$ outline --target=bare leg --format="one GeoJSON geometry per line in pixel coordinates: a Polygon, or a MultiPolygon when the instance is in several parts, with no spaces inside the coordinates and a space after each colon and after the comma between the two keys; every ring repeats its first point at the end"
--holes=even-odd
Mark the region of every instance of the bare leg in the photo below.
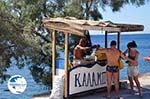
{"type": "Polygon", "coordinates": [[[142,96],[142,92],[139,80],[138,81],[138,76],[134,76],[134,80],[137,86],[138,90],[140,96],[142,96]]]}
{"type": "Polygon", "coordinates": [[[111,96],[111,92],[112,80],[112,73],[107,71],[107,97],[110,97],[111,96]]]}
{"type": "Polygon", "coordinates": [[[117,72],[113,73],[113,74],[115,86],[116,98],[117,98],[121,97],[119,95],[119,72],[117,72]]]}
{"type": "Polygon", "coordinates": [[[134,85],[132,77],[129,77],[128,75],[128,79],[130,83],[131,93],[132,94],[134,94],[133,87],[134,85]]]}

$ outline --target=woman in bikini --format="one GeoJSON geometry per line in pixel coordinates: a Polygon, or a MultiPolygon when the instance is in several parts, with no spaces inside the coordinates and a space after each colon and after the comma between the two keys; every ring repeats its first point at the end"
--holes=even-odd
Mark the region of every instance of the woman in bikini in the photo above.
{"type": "Polygon", "coordinates": [[[134,85],[133,80],[134,80],[137,86],[139,94],[139,96],[142,96],[142,91],[139,80],[138,79],[139,72],[138,65],[139,52],[136,50],[137,45],[136,45],[135,41],[131,41],[133,42],[129,42],[127,45],[128,49],[124,52],[124,54],[128,54],[128,61],[125,62],[128,64],[127,72],[129,83],[130,81],[131,94],[134,94],[134,88],[133,90],[134,85]]]}

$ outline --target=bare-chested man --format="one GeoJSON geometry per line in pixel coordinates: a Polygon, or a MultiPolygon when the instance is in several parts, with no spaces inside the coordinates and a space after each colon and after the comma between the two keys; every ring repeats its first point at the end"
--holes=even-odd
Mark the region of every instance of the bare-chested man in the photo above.
{"type": "Polygon", "coordinates": [[[81,38],[78,45],[76,46],[73,53],[74,55],[74,59],[84,59],[85,53],[85,51],[90,49],[90,47],[86,47],[87,43],[87,42],[86,38],[81,38]]]}
{"type": "Polygon", "coordinates": [[[111,45],[110,43],[111,48],[98,49],[100,50],[97,50],[101,52],[99,53],[106,53],[108,63],[107,64],[106,70],[107,72],[107,98],[111,98],[111,89],[112,79],[113,79],[115,84],[116,98],[119,99],[120,95],[119,97],[119,74],[118,61],[120,57],[125,58],[124,54],[120,51],[121,50],[116,49],[116,41],[111,41],[111,45]]]}
{"type": "Polygon", "coordinates": [[[81,38],[78,45],[74,48],[74,53],[73,51],[74,58],[73,65],[76,66],[80,64],[85,64],[83,65],[88,64],[91,62],[94,62],[92,61],[88,61],[90,60],[86,61],[84,58],[86,53],[86,51],[92,49],[89,47],[87,47],[87,43],[88,43],[86,38],[81,38]]]}

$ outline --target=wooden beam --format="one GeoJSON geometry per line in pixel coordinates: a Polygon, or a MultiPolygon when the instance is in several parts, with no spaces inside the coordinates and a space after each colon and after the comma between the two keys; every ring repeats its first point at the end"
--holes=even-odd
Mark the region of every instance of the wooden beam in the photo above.
{"type": "Polygon", "coordinates": [[[117,47],[120,51],[120,33],[122,32],[118,32],[117,39],[118,45],[117,43],[118,46],[117,47]]]}
{"type": "Polygon", "coordinates": [[[108,46],[108,37],[107,39],[108,35],[108,33],[109,32],[105,31],[105,48],[109,47],[108,46]]]}
{"type": "Polygon", "coordinates": [[[83,28],[81,29],[84,30],[102,30],[110,32],[119,32],[120,30],[120,28],[114,27],[107,27],[103,26],[105,27],[99,26],[91,26],[81,25],[80,28],[76,28],[79,29],[83,28]]]}
{"type": "Polygon", "coordinates": [[[84,36],[84,31],[83,30],[79,30],[74,28],[67,25],[65,25],[61,26],[60,24],[56,25],[58,24],[52,25],[54,24],[44,24],[44,28],[45,27],[49,29],[60,31],[64,33],[67,33],[65,32],[72,34],[80,36],[84,36]]]}
{"type": "Polygon", "coordinates": [[[68,42],[69,37],[68,33],[65,33],[65,64],[64,62],[65,70],[65,83],[64,81],[65,85],[64,88],[65,94],[64,92],[66,98],[68,94],[68,89],[67,85],[68,85],[67,81],[68,71],[68,62],[69,64],[68,59],[69,61],[68,55],[69,54],[68,51],[69,40],[68,42]]]}
{"type": "Polygon", "coordinates": [[[53,30],[52,35],[52,82],[54,78],[54,75],[56,75],[56,35],[55,30],[53,30]]]}

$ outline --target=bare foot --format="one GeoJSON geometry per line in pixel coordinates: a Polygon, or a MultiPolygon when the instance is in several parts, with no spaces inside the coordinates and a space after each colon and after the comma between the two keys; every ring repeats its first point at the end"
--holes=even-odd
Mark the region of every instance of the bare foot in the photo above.
{"type": "Polygon", "coordinates": [[[139,96],[142,97],[143,97],[142,87],[139,91],[139,96]]]}
{"type": "Polygon", "coordinates": [[[134,90],[132,90],[131,89],[130,94],[134,95],[134,90]]]}
{"type": "Polygon", "coordinates": [[[139,94],[140,98],[143,98],[143,93],[141,91],[139,94]]]}

